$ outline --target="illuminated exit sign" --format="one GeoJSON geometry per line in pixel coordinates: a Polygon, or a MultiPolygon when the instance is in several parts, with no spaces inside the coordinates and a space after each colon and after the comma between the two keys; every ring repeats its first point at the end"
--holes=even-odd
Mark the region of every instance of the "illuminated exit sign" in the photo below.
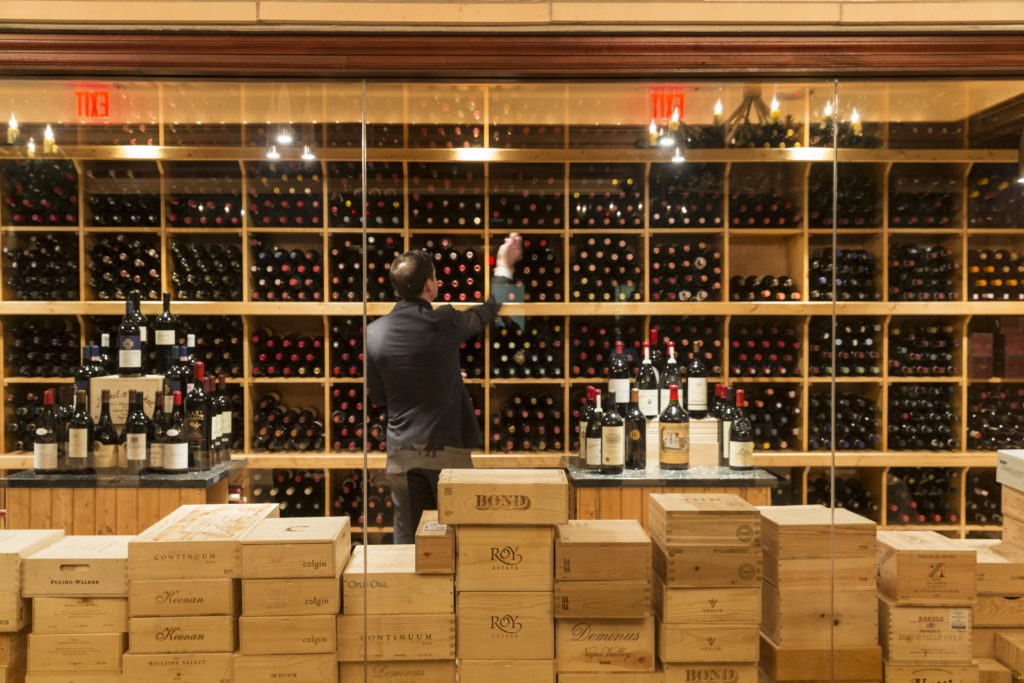
{"type": "Polygon", "coordinates": [[[89,121],[106,121],[110,119],[111,113],[112,100],[109,86],[100,84],[93,84],[87,85],[81,84],[73,87],[73,101],[76,113],[75,117],[80,120],[89,121]]]}
{"type": "Polygon", "coordinates": [[[682,88],[668,87],[651,87],[649,91],[651,101],[652,113],[652,119],[659,121],[671,119],[674,111],[678,110],[680,119],[684,114],[684,91],[682,88]]]}

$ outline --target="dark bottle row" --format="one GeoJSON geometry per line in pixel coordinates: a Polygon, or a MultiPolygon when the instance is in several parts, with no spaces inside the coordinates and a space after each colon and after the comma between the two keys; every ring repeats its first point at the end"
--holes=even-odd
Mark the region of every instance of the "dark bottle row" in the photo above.
{"type": "Polygon", "coordinates": [[[584,240],[575,247],[570,274],[570,301],[608,302],[639,301],[643,298],[642,286],[643,269],[633,243],[628,239],[600,238],[592,237],[584,240]]]}
{"type": "Polygon", "coordinates": [[[278,503],[280,517],[306,517],[323,515],[326,496],[326,483],[324,470],[301,470],[276,469],[272,470],[251,470],[250,488],[247,503],[278,503]]]}
{"type": "Polygon", "coordinates": [[[915,525],[954,524],[960,522],[959,499],[960,483],[958,470],[941,468],[891,468],[886,483],[886,521],[893,525],[915,525]]]}
{"type": "Polygon", "coordinates": [[[809,301],[832,301],[834,285],[836,299],[840,301],[876,301],[882,298],[876,282],[881,270],[875,261],[874,255],[865,249],[836,249],[834,253],[830,246],[812,254],[809,260],[809,301]]]}
{"type": "Polygon", "coordinates": [[[252,288],[251,297],[253,301],[323,301],[323,257],[317,249],[283,249],[256,237],[251,237],[249,242],[252,249],[252,262],[250,266],[252,288]]]}
{"type": "Polygon", "coordinates": [[[835,507],[846,509],[863,516],[877,520],[879,516],[880,504],[873,491],[869,488],[865,487],[864,482],[855,476],[846,476],[836,475],[834,487],[830,477],[823,473],[808,479],[807,488],[807,504],[831,507],[833,490],[835,495],[835,507]]]}
{"type": "Polygon", "coordinates": [[[677,164],[652,164],[650,174],[650,227],[655,228],[703,228],[716,229],[723,226],[723,166],[715,164],[686,164],[681,167],[677,164]]]}
{"type": "Polygon", "coordinates": [[[889,225],[894,228],[934,228],[957,227],[961,208],[962,185],[957,178],[948,176],[907,174],[890,176],[889,225]]]}
{"type": "Polygon", "coordinates": [[[832,376],[834,366],[837,377],[865,377],[880,376],[882,372],[882,346],[881,339],[882,325],[870,319],[844,318],[838,320],[834,335],[830,318],[815,317],[811,319],[809,330],[809,360],[808,371],[810,376],[832,376]],[[833,344],[835,348],[833,357],[833,344]]]}
{"type": "Polygon", "coordinates": [[[330,516],[349,516],[353,528],[385,528],[393,526],[394,518],[391,490],[390,475],[383,471],[354,469],[349,471],[336,471],[332,473],[331,508],[330,516]]]}
{"type": "Polygon", "coordinates": [[[967,263],[968,299],[974,301],[987,301],[1024,300],[1024,261],[1019,254],[1003,249],[991,249],[975,250],[968,251],[967,263]]]}
{"type": "Polygon", "coordinates": [[[808,180],[808,219],[811,228],[826,228],[853,229],[876,228],[882,225],[882,192],[879,179],[872,173],[873,168],[850,164],[840,164],[838,170],[838,182],[834,185],[832,164],[814,163],[811,167],[808,180]]]}
{"type": "Polygon", "coordinates": [[[834,412],[835,420],[834,440],[832,427],[833,409],[830,392],[819,392],[810,396],[809,403],[808,426],[808,451],[831,450],[834,446],[837,451],[860,450],[876,450],[880,443],[881,412],[879,406],[868,397],[846,392],[837,392],[834,412]]]}
{"type": "Polygon", "coordinates": [[[751,431],[754,449],[761,451],[791,450],[800,448],[802,423],[799,392],[795,389],[784,385],[774,386],[747,386],[747,415],[751,423],[751,431]]]}
{"type": "Polygon", "coordinates": [[[133,235],[119,233],[111,236],[103,235],[88,246],[89,257],[86,266],[90,274],[87,283],[99,300],[125,300],[131,290],[137,290],[145,300],[159,299],[161,288],[161,258],[159,237],[143,234],[133,235]]]}
{"type": "Polygon", "coordinates": [[[336,378],[355,378],[362,377],[364,357],[363,350],[364,333],[361,318],[351,318],[344,317],[330,319],[330,360],[331,364],[330,376],[336,378]]]}
{"type": "MultiPolygon", "coordinates": [[[[401,162],[367,162],[367,176],[366,207],[367,227],[377,229],[402,227],[404,211],[404,173],[401,162]]],[[[353,162],[330,162],[328,166],[328,194],[329,227],[361,228],[363,224],[361,217],[363,206],[363,183],[361,164],[353,162]]]]}
{"type": "Polygon", "coordinates": [[[954,384],[905,384],[889,385],[888,449],[893,450],[960,450],[960,441],[956,436],[959,432],[958,422],[960,418],[953,401],[959,387],[954,384]]]}
{"type": "Polygon", "coordinates": [[[789,325],[774,323],[762,325],[733,324],[730,330],[730,376],[738,379],[745,377],[793,377],[800,376],[800,364],[802,341],[795,328],[789,325]]]}
{"type": "Polygon", "coordinates": [[[282,402],[281,395],[276,392],[270,392],[260,396],[254,407],[251,430],[252,435],[251,446],[253,451],[265,450],[270,452],[287,451],[322,451],[325,447],[326,435],[319,409],[315,407],[290,406],[282,402]]]}
{"type": "Polygon", "coordinates": [[[993,450],[1024,447],[1024,388],[1020,385],[996,385],[980,386],[974,385],[968,389],[967,422],[967,448],[971,450],[993,450]]]}
{"type": "Polygon", "coordinates": [[[252,377],[308,378],[324,376],[324,340],[322,336],[312,336],[296,334],[279,334],[268,328],[262,328],[250,333],[252,367],[251,371],[252,377]]]}
{"type": "Polygon", "coordinates": [[[926,323],[905,322],[890,325],[889,334],[889,373],[891,377],[898,376],[935,377],[959,375],[959,368],[954,355],[960,344],[952,325],[939,325],[934,322],[926,323]]]}
{"type": "Polygon", "coordinates": [[[968,208],[968,226],[974,228],[1018,228],[1024,225],[1024,185],[1018,184],[1019,171],[1016,165],[976,164],[972,167],[968,180],[967,194],[968,208]]]}
{"type": "Polygon", "coordinates": [[[437,297],[439,301],[450,302],[479,302],[483,300],[484,282],[484,264],[479,251],[474,248],[459,249],[449,238],[424,238],[421,248],[431,257],[438,286],[437,297]]]}
{"type": "Polygon", "coordinates": [[[490,367],[492,378],[560,378],[563,374],[563,331],[561,319],[552,319],[537,317],[522,320],[522,324],[515,318],[503,317],[496,328],[491,331],[490,367]]]}
{"type": "Polygon", "coordinates": [[[703,240],[694,240],[681,243],[664,243],[652,245],[649,265],[650,283],[650,300],[655,301],[715,301],[721,299],[722,279],[722,256],[720,250],[712,244],[703,240]]]}
{"type": "Polygon", "coordinates": [[[320,162],[291,162],[252,162],[247,166],[248,182],[248,194],[247,201],[250,225],[265,228],[279,227],[316,228],[323,226],[323,182],[320,162]]]}
{"type": "Polygon", "coordinates": [[[243,285],[242,252],[237,245],[226,244],[171,241],[170,246],[174,267],[171,277],[177,289],[177,298],[185,300],[210,301],[237,301],[242,299],[243,285]]]}
{"type": "Polygon", "coordinates": [[[21,300],[77,300],[79,296],[79,265],[77,236],[51,233],[41,233],[28,236],[27,240],[6,245],[2,250],[8,274],[4,281],[13,290],[14,298],[21,300]]]}
{"type": "Polygon", "coordinates": [[[762,276],[754,275],[745,276],[735,275],[730,278],[729,285],[729,295],[731,301],[796,301],[802,299],[802,295],[799,291],[797,283],[788,275],[766,275],[762,276]]]}
{"type": "Polygon", "coordinates": [[[490,214],[488,224],[492,230],[515,230],[525,228],[545,228],[560,229],[563,225],[565,206],[564,181],[564,167],[559,164],[525,164],[512,166],[491,164],[488,190],[490,194],[489,204],[490,214]]]}
{"type": "Polygon", "coordinates": [[[330,249],[330,296],[332,301],[356,301],[362,298],[364,290],[366,299],[373,301],[396,301],[397,297],[387,274],[391,264],[403,251],[401,235],[366,235],[366,262],[364,275],[362,242],[355,239],[345,239],[335,243],[330,249]]]}
{"type": "Polygon", "coordinates": [[[954,301],[960,298],[959,288],[953,276],[960,267],[951,250],[941,245],[919,245],[907,243],[897,243],[890,246],[889,261],[889,301],[954,301]]]}
{"type": "Polygon", "coordinates": [[[363,436],[367,426],[367,421],[365,416],[363,398],[363,388],[358,385],[336,385],[331,389],[330,445],[331,451],[361,451],[363,446],[363,436]]]}
{"type": "Polygon", "coordinates": [[[497,452],[524,451],[564,451],[563,420],[563,412],[559,401],[550,393],[523,392],[511,394],[505,401],[497,402],[490,418],[490,434],[491,450],[497,452]]]}
{"type": "Polygon", "coordinates": [[[78,188],[78,173],[72,160],[22,159],[3,162],[2,171],[5,181],[4,202],[11,225],[48,227],[75,226],[79,223],[78,188]]]}

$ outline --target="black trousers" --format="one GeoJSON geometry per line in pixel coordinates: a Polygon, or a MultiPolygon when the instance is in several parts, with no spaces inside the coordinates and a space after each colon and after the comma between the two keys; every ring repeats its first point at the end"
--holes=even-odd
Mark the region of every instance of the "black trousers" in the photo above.
{"type": "Polygon", "coordinates": [[[411,544],[415,542],[415,532],[424,510],[437,510],[438,481],[440,470],[413,468],[404,473],[391,473],[391,494],[394,516],[394,544],[411,544]]]}

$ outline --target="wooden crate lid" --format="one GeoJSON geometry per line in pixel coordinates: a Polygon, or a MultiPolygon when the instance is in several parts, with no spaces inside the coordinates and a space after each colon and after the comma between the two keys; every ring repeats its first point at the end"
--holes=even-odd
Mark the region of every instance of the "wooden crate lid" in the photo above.
{"type": "Polygon", "coordinates": [[[438,510],[428,510],[423,512],[418,525],[415,535],[416,539],[429,538],[442,538],[454,536],[454,526],[444,523],[438,521],[438,510]]]}
{"type": "Polygon", "coordinates": [[[249,504],[183,505],[136,536],[133,542],[190,542],[240,540],[249,529],[264,518],[277,515],[278,505],[271,503],[265,504],[249,504]]]}
{"type": "Polygon", "coordinates": [[[556,527],[556,543],[563,545],[597,545],[601,546],[612,545],[620,546],[625,545],[641,545],[646,546],[650,544],[650,539],[637,520],[571,520],[567,524],[556,527]]]}
{"type": "Polygon", "coordinates": [[[892,551],[941,551],[945,553],[955,553],[965,555],[976,555],[976,550],[962,545],[955,541],[935,531],[915,531],[911,530],[899,531],[883,530],[877,532],[877,541],[880,546],[885,546],[892,551]]]}
{"type": "Polygon", "coordinates": [[[757,516],[758,512],[757,508],[747,501],[735,494],[695,493],[691,494],[673,493],[665,494],[650,494],[650,500],[651,512],[670,517],[705,514],[726,515],[757,516]]]}
{"type": "Polygon", "coordinates": [[[64,535],[64,529],[43,529],[39,530],[0,530],[0,558],[15,557],[25,557],[44,547],[52,544],[62,539],[64,535]]]}
{"type": "Polygon", "coordinates": [[[350,518],[346,516],[335,517],[269,518],[260,521],[248,531],[242,539],[243,545],[269,544],[324,543],[333,544],[339,542],[346,533],[350,533],[350,518]]]}
{"type": "Polygon", "coordinates": [[[465,484],[470,485],[508,485],[512,486],[543,485],[559,485],[568,487],[568,481],[564,471],[560,469],[459,469],[443,469],[439,477],[439,485],[465,484]]]}
{"type": "Polygon", "coordinates": [[[404,545],[372,545],[368,546],[358,545],[354,547],[349,561],[344,571],[344,575],[362,575],[364,571],[364,556],[365,558],[366,573],[371,574],[391,573],[400,574],[415,574],[416,551],[414,543],[404,545]]]}
{"type": "Polygon", "coordinates": [[[771,524],[779,527],[830,526],[853,528],[872,532],[876,526],[875,522],[843,508],[831,509],[821,505],[789,505],[785,506],[762,506],[758,507],[765,524],[771,524]]]}
{"type": "Polygon", "coordinates": [[[53,544],[37,551],[26,559],[26,564],[30,565],[34,560],[88,560],[127,559],[128,553],[128,543],[136,537],[127,535],[83,535],[79,536],[67,536],[53,544]]]}

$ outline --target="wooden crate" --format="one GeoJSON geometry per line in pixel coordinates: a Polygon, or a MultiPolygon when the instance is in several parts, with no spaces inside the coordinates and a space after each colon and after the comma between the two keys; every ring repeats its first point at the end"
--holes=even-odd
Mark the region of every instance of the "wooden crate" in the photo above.
{"type": "MultiPolygon", "coordinates": [[[[652,672],[589,672],[583,673],[559,672],[557,678],[559,683],[666,683],[665,673],[659,668],[652,672]]],[[[734,683],[748,683],[744,680],[736,679],[734,683]]],[[[731,681],[734,679],[721,679],[731,681]]],[[[684,681],[681,677],[678,681],[684,681]]]]}
{"type": "Polygon", "coordinates": [[[457,548],[455,583],[457,591],[551,591],[553,587],[554,555],[554,534],[551,526],[477,526],[459,525],[456,530],[457,548]]]}
{"type": "Polygon", "coordinates": [[[456,613],[459,659],[484,659],[499,653],[503,659],[554,659],[554,625],[552,592],[459,592],[456,613]]]}
{"type": "Polygon", "coordinates": [[[1011,670],[992,658],[977,658],[978,672],[979,676],[978,683],[1012,683],[1013,676],[1011,670]]]}
{"type": "Polygon", "coordinates": [[[995,658],[1001,663],[1013,671],[1024,671],[1024,633],[999,631],[994,635],[994,650],[995,658]]]}
{"type": "Polygon", "coordinates": [[[551,660],[482,660],[460,659],[458,667],[460,683],[495,683],[499,680],[503,683],[555,683],[556,679],[555,668],[555,662],[551,660]]]}
{"type": "Polygon", "coordinates": [[[238,618],[239,652],[245,655],[306,655],[326,653],[334,655],[337,649],[336,639],[337,627],[337,615],[320,615],[282,616],[242,616],[238,618]]]}
{"type": "Polygon", "coordinates": [[[760,542],[760,514],[757,508],[739,497],[731,494],[698,493],[694,494],[652,494],[649,498],[649,520],[651,539],[662,548],[677,546],[700,547],[743,547],[756,548],[760,542]]]}
{"type": "Polygon", "coordinates": [[[335,517],[277,518],[261,519],[241,538],[242,579],[275,578],[336,578],[348,562],[352,546],[350,519],[346,516],[335,517]]]}
{"type": "Polygon", "coordinates": [[[1014,548],[1020,551],[1024,551],[1024,518],[1018,517],[1014,515],[1004,514],[1002,522],[1002,544],[1007,547],[1014,548]]]}
{"type": "Polygon", "coordinates": [[[764,580],[774,585],[798,585],[810,588],[822,588],[833,586],[838,589],[873,588],[876,584],[876,558],[874,553],[849,557],[795,558],[779,558],[765,548],[763,554],[763,564],[764,580]]]}
{"type": "Polygon", "coordinates": [[[124,655],[123,660],[124,681],[144,681],[148,683],[180,683],[187,681],[210,683],[233,683],[234,679],[233,672],[232,653],[148,654],[129,652],[124,655]]]}
{"type": "Polygon", "coordinates": [[[249,530],[265,518],[278,516],[277,504],[264,504],[184,505],[136,536],[128,546],[128,575],[132,580],[147,579],[162,579],[241,578],[241,540],[249,530]]]}
{"type": "Polygon", "coordinates": [[[977,591],[979,595],[1018,596],[1024,595],[1024,550],[1018,549],[994,539],[964,539],[955,541],[964,547],[974,549],[977,554],[977,591]]]}
{"type": "Polygon", "coordinates": [[[1001,488],[1001,511],[1004,516],[1010,516],[1019,519],[1024,519],[1024,491],[1014,486],[1004,484],[1001,488]]]}
{"type": "Polygon", "coordinates": [[[876,593],[873,589],[841,590],[833,591],[828,588],[811,589],[798,586],[778,587],[765,583],[762,590],[762,631],[776,643],[784,647],[828,647],[832,641],[837,647],[877,645],[878,619],[876,593]]]}
{"type": "Polygon", "coordinates": [[[237,615],[239,608],[239,581],[235,579],[196,579],[194,580],[134,580],[129,582],[128,610],[131,617],[158,616],[198,616],[237,615]]]}
{"type": "Polygon", "coordinates": [[[1003,627],[979,627],[975,624],[972,630],[973,656],[976,658],[995,658],[995,637],[997,633],[1001,633],[1009,635],[1019,635],[1024,636],[1024,629],[1010,629],[1003,627]]]}
{"type": "Polygon", "coordinates": [[[455,614],[442,614],[434,615],[401,614],[397,615],[344,615],[337,617],[338,660],[344,662],[363,662],[365,649],[365,659],[372,662],[436,660],[454,660],[456,655],[455,644],[455,614]],[[401,639],[395,636],[401,633],[401,639]]]}
{"type": "Polygon", "coordinates": [[[792,505],[759,508],[762,515],[762,546],[779,559],[875,556],[875,544],[876,522],[842,508],[831,509],[818,505],[792,505]]]}
{"type": "Polygon", "coordinates": [[[656,575],[654,580],[653,603],[655,612],[663,622],[685,624],[715,623],[726,624],[760,624],[762,604],[761,591],[756,588],[676,588],[666,586],[660,577],[656,575]]]}
{"type": "Polygon", "coordinates": [[[552,525],[565,524],[568,520],[568,482],[563,470],[523,469],[450,469],[441,471],[438,487],[438,504],[439,522],[458,524],[507,525],[552,525]]]}
{"type": "Polygon", "coordinates": [[[22,590],[22,577],[23,571],[22,564],[25,558],[46,547],[60,540],[65,536],[63,530],[8,530],[0,530],[0,593],[13,593],[20,594],[22,590]]]}
{"type": "Polygon", "coordinates": [[[0,634],[0,665],[12,668],[24,668],[27,654],[27,642],[29,629],[23,629],[17,632],[5,633],[0,634]]]}
{"type": "Polygon", "coordinates": [[[652,616],[639,619],[623,619],[559,620],[556,625],[555,638],[556,659],[558,672],[599,672],[622,671],[654,672],[656,663],[655,622],[652,616]]]}
{"type": "Polygon", "coordinates": [[[340,577],[327,578],[283,579],[262,579],[242,580],[242,613],[247,616],[308,615],[327,614],[336,616],[342,609],[340,577]]]}
{"type": "Polygon", "coordinates": [[[105,633],[128,632],[128,619],[127,598],[54,598],[42,597],[32,599],[32,632],[52,634],[87,633],[105,633]]]}
{"type": "Polygon", "coordinates": [[[418,574],[415,570],[416,553],[414,544],[402,545],[386,545],[356,546],[342,577],[343,593],[342,601],[344,613],[348,615],[362,614],[365,608],[370,614],[445,614],[454,612],[454,590],[452,574],[418,574]]]}
{"type": "Polygon", "coordinates": [[[28,638],[27,669],[34,672],[56,672],[75,671],[79,672],[121,670],[121,657],[126,649],[127,639],[125,633],[87,634],[32,634],[28,638]]]}
{"type": "Polygon", "coordinates": [[[923,606],[899,606],[883,598],[879,602],[879,641],[886,661],[909,663],[925,661],[939,662],[969,663],[973,655],[971,615],[971,609],[967,607],[923,606]]]}
{"type": "MultiPolygon", "coordinates": [[[[456,679],[456,664],[454,659],[450,660],[424,661],[375,661],[368,664],[365,669],[366,683],[392,683],[397,680],[407,683],[453,683],[456,679]]],[[[363,661],[357,662],[341,662],[339,681],[346,683],[353,681],[364,681],[364,668],[363,661]]]]}
{"type": "Polygon", "coordinates": [[[8,633],[20,631],[31,622],[31,609],[29,600],[22,597],[20,592],[1,592],[0,597],[0,632],[8,633]]]}
{"type": "Polygon", "coordinates": [[[973,616],[975,626],[1007,628],[1024,628],[1024,596],[979,595],[974,605],[973,616]]]}
{"type": "Polygon", "coordinates": [[[886,683],[979,683],[979,672],[977,664],[970,663],[958,664],[934,664],[930,663],[900,664],[885,662],[884,671],[886,683]]]}
{"type": "Polygon", "coordinates": [[[435,509],[423,512],[415,534],[416,562],[415,569],[417,573],[434,574],[432,573],[449,574],[455,573],[455,526],[438,522],[438,513],[435,509]]]}
{"type": "Polygon", "coordinates": [[[128,584],[125,570],[131,536],[68,536],[39,550],[24,560],[23,595],[27,597],[47,596],[64,597],[126,597],[128,593],[128,584]]]}
{"type": "Polygon", "coordinates": [[[7,673],[7,678],[0,676],[0,681],[7,683],[122,683],[123,679],[121,671],[117,670],[98,672],[80,672],[76,671],[56,672],[26,672],[19,670],[7,673]],[[10,677],[13,672],[14,677],[10,677]]]}
{"type": "Polygon", "coordinates": [[[240,683],[278,683],[282,681],[314,681],[318,683],[338,683],[339,669],[335,653],[326,654],[270,655],[246,655],[236,653],[233,658],[234,680],[240,683]]]}
{"type": "Polygon", "coordinates": [[[605,581],[591,580],[593,581],[554,581],[554,616],[559,619],[589,618],[594,619],[640,619],[651,612],[651,583],[647,580],[627,580],[605,581]]]}
{"type": "Polygon", "coordinates": [[[599,580],[604,581],[641,579],[651,571],[651,540],[636,520],[572,520],[555,528],[555,580],[567,581],[599,580]]]}
{"type": "Polygon", "coordinates": [[[664,683],[687,683],[719,681],[733,683],[757,683],[758,663],[665,663],[663,675],[664,683]]]}
{"type": "Polygon", "coordinates": [[[736,662],[743,663],[756,662],[758,655],[758,627],[754,625],[717,625],[701,624],[695,625],[667,624],[657,620],[658,637],[657,642],[659,660],[667,665],[674,662],[691,663],[705,663],[736,662]]]}
{"type": "Polygon", "coordinates": [[[761,633],[759,666],[773,679],[781,681],[812,681],[833,676],[838,681],[859,681],[882,680],[882,651],[880,646],[874,645],[851,647],[780,647],[761,633]]]}
{"type": "Polygon", "coordinates": [[[877,533],[879,574],[878,586],[880,594],[899,604],[970,605],[976,597],[976,552],[934,531],[881,531],[877,533]]]}
{"type": "Polygon", "coordinates": [[[763,560],[761,547],[676,547],[664,548],[655,543],[652,547],[652,565],[655,573],[661,576],[668,586],[683,588],[745,587],[760,588],[763,575],[763,560]]]}
{"type": "Polygon", "coordinates": [[[134,617],[129,620],[129,641],[132,653],[167,654],[233,652],[237,644],[237,619],[232,616],[221,616],[157,617],[134,617]]]}

